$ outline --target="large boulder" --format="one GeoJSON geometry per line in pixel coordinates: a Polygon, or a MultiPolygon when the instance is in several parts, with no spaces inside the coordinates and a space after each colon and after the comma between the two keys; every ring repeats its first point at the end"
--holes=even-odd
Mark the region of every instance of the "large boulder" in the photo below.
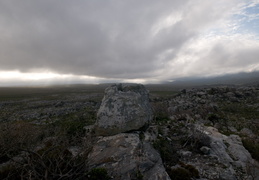
{"type": "Polygon", "coordinates": [[[236,180],[238,176],[242,175],[243,174],[238,174],[240,170],[246,174],[257,177],[256,180],[259,179],[259,175],[258,164],[251,156],[249,152],[245,149],[242,143],[241,138],[237,135],[233,135],[227,136],[220,133],[216,128],[212,127],[206,127],[204,133],[209,137],[211,141],[210,146],[211,155],[217,157],[220,163],[224,164],[231,171],[227,173],[219,174],[221,175],[221,179],[225,180],[229,180],[231,179],[236,180]]]}
{"type": "Polygon", "coordinates": [[[92,150],[88,157],[88,164],[87,164],[89,168],[106,168],[109,174],[115,180],[122,180],[140,179],[147,180],[170,180],[170,178],[166,172],[159,154],[148,142],[141,140],[138,133],[122,133],[116,135],[103,137],[94,145],[92,150]]]}
{"type": "Polygon", "coordinates": [[[110,135],[114,135],[119,133],[126,132],[139,129],[149,124],[152,119],[152,110],[149,101],[149,96],[148,92],[143,85],[139,84],[116,84],[106,88],[104,97],[101,105],[97,114],[97,121],[95,127],[95,131],[97,135],[101,135],[105,136],[110,135]]]}

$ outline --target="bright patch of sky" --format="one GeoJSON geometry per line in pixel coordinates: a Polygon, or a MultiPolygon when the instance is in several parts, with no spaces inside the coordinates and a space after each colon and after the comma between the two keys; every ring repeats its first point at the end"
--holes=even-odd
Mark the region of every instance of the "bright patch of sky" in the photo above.
{"type": "Polygon", "coordinates": [[[253,3],[251,3],[246,6],[245,5],[240,13],[233,16],[235,22],[236,21],[238,24],[238,26],[236,30],[237,33],[253,33],[259,35],[259,4],[253,3]]]}

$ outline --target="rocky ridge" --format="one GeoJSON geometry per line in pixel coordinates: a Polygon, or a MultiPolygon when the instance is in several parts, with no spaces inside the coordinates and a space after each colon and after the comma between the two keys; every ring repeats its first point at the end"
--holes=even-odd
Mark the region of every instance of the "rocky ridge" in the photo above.
{"type": "MultiPolygon", "coordinates": [[[[145,125],[134,127],[131,129],[124,129],[117,125],[118,130],[114,130],[114,127],[107,129],[108,134],[104,134],[106,137],[99,136],[99,139],[93,147],[93,151],[89,155],[89,166],[93,168],[98,167],[105,167],[114,179],[137,179],[140,173],[142,179],[180,179],[184,178],[189,179],[213,179],[232,180],[257,179],[259,174],[258,163],[244,147],[242,143],[242,139],[236,134],[225,135],[219,132],[217,127],[221,130],[231,129],[235,131],[235,127],[226,127],[226,123],[214,117],[214,113],[220,112],[220,102],[229,103],[236,103],[245,102],[249,106],[251,99],[256,98],[256,88],[242,88],[238,89],[226,87],[215,88],[184,90],[179,94],[171,99],[152,99],[152,105],[154,109],[158,106],[168,110],[156,112],[155,117],[156,122],[148,120],[150,126],[144,130],[140,128],[145,125]],[[153,148],[154,146],[162,156],[163,164],[159,155],[153,148]],[[115,132],[115,135],[109,131],[115,132]]],[[[98,113],[103,115],[112,114],[110,121],[122,120],[127,119],[128,114],[123,114],[123,110],[118,111],[116,108],[122,109],[126,108],[129,112],[136,107],[141,107],[135,105],[131,106],[125,105],[124,100],[128,102],[136,97],[131,97],[118,102],[117,98],[122,99],[122,85],[115,85],[106,89],[106,93],[98,113]]],[[[242,129],[241,131],[248,133],[253,134],[250,129],[242,129]]],[[[100,117],[97,122],[94,128],[98,131],[100,117]]],[[[102,123],[110,125],[105,117],[102,123]]],[[[133,119],[138,119],[139,114],[134,114],[133,119]]],[[[146,111],[151,118],[150,110],[146,108],[146,111]]],[[[145,95],[148,93],[138,93],[137,98],[141,94],[145,95]]],[[[127,87],[126,89],[143,89],[141,88],[131,88],[127,87]]],[[[145,97],[146,105],[149,97],[145,97]]]]}
{"type": "Polygon", "coordinates": [[[174,149],[176,158],[178,158],[178,162],[171,163],[168,157],[164,163],[169,171],[180,166],[181,163],[192,165],[199,171],[200,178],[205,179],[241,180],[246,179],[259,179],[259,164],[242,144],[250,138],[255,145],[259,143],[258,134],[258,101],[258,87],[236,87],[220,86],[218,87],[183,90],[175,96],[169,99],[152,99],[152,104],[155,109],[156,123],[160,131],[158,134],[158,142],[165,142],[165,144],[171,144],[171,149],[174,149]],[[161,106],[166,110],[161,112],[161,106]]]}

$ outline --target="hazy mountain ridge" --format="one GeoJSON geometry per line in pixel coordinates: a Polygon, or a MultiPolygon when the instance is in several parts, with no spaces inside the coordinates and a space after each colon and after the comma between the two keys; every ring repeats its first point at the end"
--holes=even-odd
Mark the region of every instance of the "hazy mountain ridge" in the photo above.
{"type": "Polygon", "coordinates": [[[229,74],[212,77],[194,77],[180,78],[175,80],[175,81],[169,83],[167,82],[163,82],[166,84],[178,85],[187,86],[191,86],[210,85],[255,85],[259,84],[259,71],[253,71],[255,72],[250,72],[248,73],[244,72],[233,74],[229,74]]]}

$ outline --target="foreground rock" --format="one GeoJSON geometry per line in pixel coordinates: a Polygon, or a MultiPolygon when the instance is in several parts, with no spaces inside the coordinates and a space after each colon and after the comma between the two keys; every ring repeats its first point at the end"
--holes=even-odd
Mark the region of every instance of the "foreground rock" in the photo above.
{"type": "Polygon", "coordinates": [[[139,84],[116,84],[118,85],[113,85],[109,87],[105,90],[105,95],[103,99],[99,110],[97,114],[97,121],[95,131],[97,135],[114,135],[119,133],[126,132],[139,129],[143,127],[149,123],[152,119],[152,111],[151,107],[149,103],[149,99],[148,92],[143,85],[139,84]]]}
{"type": "Polygon", "coordinates": [[[202,125],[196,124],[194,130],[191,130],[192,134],[191,136],[204,145],[198,150],[192,149],[193,151],[188,151],[181,149],[180,152],[181,157],[180,161],[185,163],[190,164],[197,168],[201,177],[205,179],[235,180],[259,180],[259,164],[251,156],[249,152],[245,149],[239,136],[233,134],[228,136],[221,133],[214,127],[207,127],[202,125]]]}
{"type": "Polygon", "coordinates": [[[124,85],[120,84],[118,85],[113,85],[105,90],[105,95],[102,101],[102,103],[97,115],[97,122],[94,128],[95,134],[99,136],[99,140],[93,145],[93,149],[88,156],[88,166],[90,169],[95,168],[105,168],[113,179],[118,180],[144,179],[145,180],[170,180],[170,178],[166,172],[159,154],[151,145],[148,141],[145,141],[145,136],[143,132],[138,130],[143,129],[143,127],[147,127],[152,119],[152,112],[149,100],[148,92],[143,85],[138,84],[124,85]]]}
{"type": "Polygon", "coordinates": [[[89,155],[88,160],[88,166],[91,168],[89,169],[99,167],[106,168],[110,175],[116,180],[129,180],[133,179],[156,180],[170,180],[170,179],[163,166],[162,161],[158,153],[150,144],[146,142],[142,142],[139,137],[139,134],[135,133],[122,133],[120,134],[101,138],[94,146],[92,151],[89,155]]]}
{"type": "Polygon", "coordinates": [[[240,177],[239,171],[255,176],[257,176],[257,180],[259,173],[259,169],[257,169],[258,163],[252,158],[250,154],[244,147],[242,143],[241,138],[237,135],[233,135],[227,136],[220,133],[219,133],[217,129],[212,127],[208,127],[204,129],[207,135],[208,135],[211,140],[210,146],[211,148],[211,155],[214,156],[218,157],[219,161],[227,167],[232,173],[233,178],[229,178],[231,173],[229,173],[226,179],[236,179],[235,176],[239,176],[240,177]]]}

